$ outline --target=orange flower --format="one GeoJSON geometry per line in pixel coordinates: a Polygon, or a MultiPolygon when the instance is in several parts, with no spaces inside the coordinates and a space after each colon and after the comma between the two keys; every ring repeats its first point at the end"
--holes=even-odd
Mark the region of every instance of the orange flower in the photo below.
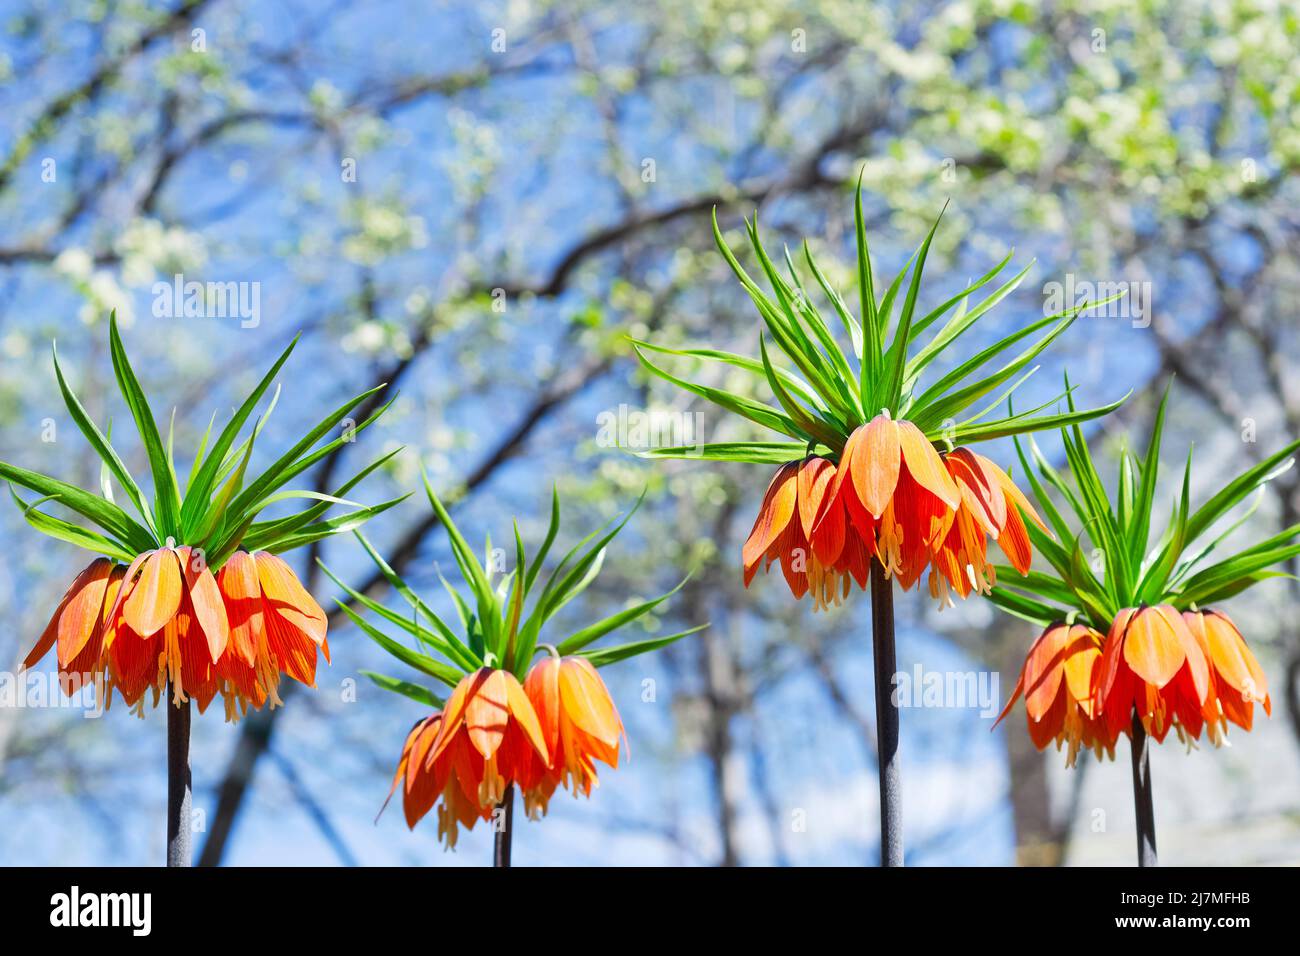
{"type": "Polygon", "coordinates": [[[595,764],[597,758],[613,768],[618,766],[620,737],[626,737],[623,724],[606,686],[593,665],[583,657],[549,657],[533,667],[525,679],[524,688],[536,712],[551,760],[549,770],[535,759],[520,780],[528,815],[534,818],[545,813],[550,798],[561,783],[576,796],[580,792],[589,798],[592,787],[599,785],[595,764]]]}
{"type": "Polygon", "coordinates": [[[61,682],[69,695],[98,673],[107,673],[106,695],[115,687],[130,707],[141,706],[145,693],[152,688],[155,706],[166,683],[171,682],[175,704],[194,698],[202,713],[219,692],[224,696],[228,720],[251,705],[279,704],[276,688],[281,671],[309,685],[314,683],[317,645],[329,660],[325,615],[282,560],[270,554],[237,552],[215,578],[197,551],[187,546],[169,546],[139,554],[127,567],[99,557],[74,581],[23,666],[31,667],[57,642],[61,682]]]}
{"type": "MultiPolygon", "coordinates": [[[[88,683],[94,683],[104,670],[101,658],[104,640],[107,613],[113,606],[125,570],[122,565],[102,557],[95,560],[79,574],[62,598],[49,623],[22,665],[24,669],[32,667],[57,643],[57,656],[61,688],[70,697],[88,683]]],[[[107,695],[102,703],[107,706],[107,695]]]]}
{"type": "Polygon", "coordinates": [[[865,588],[874,546],[870,532],[860,536],[849,528],[842,502],[831,490],[837,478],[835,465],[827,459],[815,456],[782,465],[768,487],[757,519],[743,548],[744,582],[748,588],[761,563],[765,569],[778,560],[787,582],[797,600],[812,591],[815,610],[839,603],[848,593],[854,580],[865,588]]]}
{"type": "Polygon", "coordinates": [[[528,697],[517,679],[508,671],[484,667],[462,679],[455,688],[444,709],[441,724],[425,762],[436,767],[440,761],[449,761],[464,796],[487,818],[495,806],[502,801],[507,786],[530,773],[530,761],[535,755],[549,768],[548,750],[538,718],[528,697]]]}
{"type": "Polygon", "coordinates": [[[1112,624],[1105,646],[1097,693],[1108,731],[1113,735],[1131,727],[1132,715],[1135,709],[1146,731],[1158,741],[1163,741],[1171,726],[1176,726],[1181,739],[1198,739],[1205,720],[1205,711],[1215,692],[1206,652],[1177,610],[1169,605],[1145,606],[1123,609],[1112,624]]]}
{"type": "Polygon", "coordinates": [[[873,551],[888,574],[897,574],[903,590],[910,589],[929,563],[932,549],[945,538],[961,500],[960,491],[934,446],[912,422],[892,420],[886,411],[851,433],[840,459],[831,493],[864,541],[874,541],[873,551]]]}
{"type": "Polygon", "coordinates": [[[228,716],[237,702],[241,710],[260,708],[268,698],[275,707],[281,703],[277,690],[281,672],[308,686],[315,686],[318,647],[328,663],[327,617],[284,560],[266,552],[236,552],[228,559],[217,576],[217,585],[229,616],[230,649],[217,663],[217,673],[226,691],[228,716]]]}
{"type": "Polygon", "coordinates": [[[480,818],[490,819],[495,804],[480,805],[466,793],[474,787],[473,750],[463,743],[454,745],[434,760],[433,747],[442,726],[442,713],[438,712],[416,724],[407,736],[385,807],[400,783],[403,783],[403,806],[406,822],[411,829],[438,803],[438,836],[450,850],[455,848],[461,826],[471,830],[480,818]],[[458,766],[466,771],[463,775],[458,771],[458,766]]]}
{"type": "Polygon", "coordinates": [[[1205,654],[1214,678],[1214,699],[1206,702],[1205,716],[1208,732],[1217,744],[1226,732],[1228,720],[1248,731],[1252,728],[1254,703],[1261,702],[1266,713],[1271,715],[1271,702],[1264,673],[1234,623],[1222,611],[1184,611],[1183,619],[1205,654]]]}
{"type": "Polygon", "coordinates": [[[1117,735],[1109,731],[1097,708],[1094,696],[1103,639],[1099,632],[1082,624],[1057,623],[1047,627],[1030,649],[1015,689],[995,724],[1005,718],[1018,698],[1024,694],[1029,734],[1040,751],[1054,741],[1059,749],[1067,743],[1067,766],[1073,765],[1081,748],[1091,749],[1099,758],[1104,750],[1112,756],[1117,735]]]}
{"type": "Polygon", "coordinates": [[[965,448],[958,448],[943,456],[944,463],[961,495],[961,503],[953,516],[950,527],[934,549],[929,584],[930,595],[951,607],[950,588],[964,599],[974,590],[987,595],[996,583],[993,567],[987,562],[987,537],[997,542],[1013,567],[1023,575],[1028,572],[1032,559],[1032,549],[1021,511],[1046,532],[1046,527],[1023,494],[1000,468],[990,460],[965,448]]]}
{"type": "Polygon", "coordinates": [[[175,704],[194,696],[202,713],[220,686],[215,666],[225,649],[229,632],[225,608],[212,573],[188,546],[165,547],[139,555],[126,570],[108,617],[103,647],[113,682],[129,706],[139,705],[147,688],[153,687],[155,706],[166,683],[170,681],[175,704]]]}

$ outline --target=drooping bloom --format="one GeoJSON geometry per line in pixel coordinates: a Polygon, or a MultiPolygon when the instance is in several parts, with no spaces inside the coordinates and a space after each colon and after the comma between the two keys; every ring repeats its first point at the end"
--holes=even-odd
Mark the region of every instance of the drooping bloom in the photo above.
{"type": "Polygon", "coordinates": [[[1027,572],[1033,555],[1021,511],[1046,530],[1031,505],[1003,470],[986,458],[961,447],[942,456],[916,425],[883,412],[850,434],[830,481],[822,476],[831,469],[810,464],[826,460],[811,457],[798,465],[797,506],[812,518],[798,526],[789,521],[782,536],[772,531],[794,509],[793,463],[784,467],[772,484],[744,554],[747,585],[761,559],[780,559],[785,570],[791,554],[810,545],[813,557],[805,577],[785,572],[796,598],[817,581],[830,582],[830,590],[813,592],[818,608],[847,595],[851,577],[865,588],[871,556],[878,556],[883,568],[907,591],[930,568],[929,591],[940,603],[951,604],[950,589],[963,598],[975,591],[987,594],[995,582],[987,556],[987,537],[996,539],[1017,571],[1027,572]],[[818,473],[806,481],[804,475],[816,466],[818,473]]]}
{"type": "Polygon", "coordinates": [[[1062,622],[1047,627],[1030,649],[1017,684],[998,720],[1005,718],[1018,698],[1024,694],[1028,729],[1035,746],[1041,751],[1054,741],[1058,749],[1067,746],[1067,766],[1073,765],[1081,748],[1091,750],[1100,758],[1104,750],[1112,756],[1118,735],[1110,732],[1100,714],[1094,695],[1102,653],[1103,636],[1093,628],[1080,624],[1069,625],[1062,622]]]}
{"type": "Polygon", "coordinates": [[[202,713],[220,687],[215,665],[225,651],[229,630],[225,608],[212,573],[189,546],[165,547],[140,554],[127,568],[109,614],[103,648],[112,682],[129,706],[140,705],[146,691],[153,688],[155,706],[164,687],[170,682],[174,704],[194,697],[202,713]]]}
{"type": "Polygon", "coordinates": [[[463,678],[453,691],[442,713],[442,721],[425,762],[436,765],[446,757],[465,797],[486,816],[503,799],[507,785],[530,774],[531,759],[536,755],[546,767],[550,766],[549,752],[534,708],[519,681],[507,670],[483,667],[463,678]]]}
{"type": "Polygon", "coordinates": [[[1206,705],[1214,698],[1215,690],[1206,653],[1180,613],[1169,604],[1121,609],[1113,623],[1105,644],[1097,694],[1108,732],[1114,735],[1130,727],[1135,710],[1147,733],[1162,742],[1172,726],[1177,728],[1180,738],[1198,739],[1204,724],[1206,705]]]}
{"type": "Polygon", "coordinates": [[[1022,575],[1028,572],[1032,559],[1032,546],[1021,512],[1046,532],[1046,527],[1026,498],[1005,472],[990,460],[965,448],[958,448],[943,456],[944,463],[961,495],[961,503],[955,511],[950,526],[933,551],[929,588],[931,596],[951,606],[950,588],[964,599],[973,591],[987,595],[996,583],[993,567],[987,560],[987,538],[995,540],[1013,567],[1022,575]]]}
{"type": "Polygon", "coordinates": [[[1214,699],[1207,701],[1205,716],[1208,733],[1217,743],[1226,729],[1226,722],[1231,721],[1249,732],[1253,724],[1254,703],[1261,702],[1266,713],[1271,715],[1271,701],[1268,693],[1266,677],[1237,627],[1226,614],[1216,610],[1184,612],[1183,619],[1205,653],[1213,677],[1214,699]]]}
{"type": "Polygon", "coordinates": [[[551,795],[561,785],[576,795],[590,796],[591,789],[599,784],[595,762],[599,760],[616,769],[619,759],[619,738],[625,736],[623,724],[607,688],[594,666],[583,657],[547,657],[534,666],[525,679],[524,688],[537,715],[550,759],[549,769],[536,757],[520,781],[529,815],[534,818],[545,813],[551,795]]]}
{"type": "Polygon", "coordinates": [[[237,701],[241,709],[258,708],[269,698],[273,707],[281,703],[277,690],[281,673],[314,687],[318,648],[328,663],[327,617],[284,560],[270,553],[236,551],[225,563],[216,578],[229,618],[230,646],[225,656],[218,661],[217,672],[226,689],[228,710],[237,701]]]}
{"type": "Polygon", "coordinates": [[[490,818],[495,805],[480,806],[476,798],[467,795],[467,790],[473,787],[471,769],[462,775],[457,768],[466,766],[465,744],[454,745],[434,760],[433,748],[442,726],[442,712],[438,712],[417,723],[407,737],[388,797],[389,801],[400,784],[403,788],[403,809],[408,828],[412,829],[434,806],[438,804],[438,836],[450,850],[456,846],[460,826],[471,831],[478,820],[490,818]]]}
{"type": "Polygon", "coordinates": [[[108,613],[112,608],[126,568],[102,556],[96,559],[80,573],[65,593],[44,631],[22,665],[24,669],[32,667],[56,644],[61,688],[66,695],[71,696],[87,684],[96,682],[104,670],[102,655],[108,613]]]}
{"type": "Polygon", "coordinates": [[[778,561],[791,591],[797,599],[811,592],[816,610],[842,602],[855,580],[860,587],[866,587],[874,544],[871,534],[861,535],[850,527],[841,500],[832,492],[837,476],[836,465],[824,457],[812,456],[782,465],[767,490],[756,521],[743,548],[744,582],[747,588],[760,568],[778,561]]]}
{"type": "Polygon", "coordinates": [[[202,713],[218,693],[224,695],[227,718],[267,702],[280,703],[276,690],[281,671],[309,685],[314,684],[317,646],[329,661],[325,615],[284,562],[271,554],[236,552],[215,578],[198,551],[187,546],[169,546],[140,553],[128,567],[100,557],[82,572],[68,590],[42,636],[23,664],[31,668],[57,643],[62,687],[69,694],[100,674],[107,676],[106,696],[115,688],[129,707],[139,707],[150,689],[155,706],[170,682],[174,704],[193,698],[202,713]]]}
{"type": "Polygon", "coordinates": [[[842,506],[851,524],[864,541],[874,540],[874,552],[888,574],[897,575],[900,584],[906,591],[928,566],[933,549],[943,540],[961,503],[961,493],[930,440],[910,421],[894,421],[885,411],[851,433],[845,445],[831,490],[831,497],[842,506]]]}

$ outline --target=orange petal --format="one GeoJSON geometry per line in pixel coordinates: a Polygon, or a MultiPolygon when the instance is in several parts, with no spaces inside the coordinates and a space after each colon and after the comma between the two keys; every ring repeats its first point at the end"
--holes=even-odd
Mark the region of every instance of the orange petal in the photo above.
{"type": "Polygon", "coordinates": [[[1047,628],[1031,648],[1026,660],[1024,675],[1026,709],[1032,721],[1041,721],[1056,701],[1064,674],[1064,651],[1068,641],[1069,628],[1063,624],[1056,624],[1047,628]]]}
{"type": "Polygon", "coordinates": [[[1004,494],[1008,500],[1008,512],[1012,513],[1017,509],[1031,520],[1041,530],[1051,537],[1051,532],[1037,513],[1025,495],[1005,472],[993,462],[985,458],[982,462],[985,468],[995,476],[1004,494]]]}
{"type": "Polygon", "coordinates": [[[1124,637],[1123,655],[1125,660],[1137,676],[1155,688],[1162,688],[1172,680],[1187,659],[1186,651],[1182,642],[1166,617],[1153,607],[1140,608],[1133,618],[1124,637]]]}
{"type": "Polygon", "coordinates": [[[465,725],[470,741],[478,752],[486,759],[491,758],[502,742],[510,714],[508,699],[508,684],[505,672],[497,669],[484,668],[479,671],[473,684],[467,693],[465,708],[465,725]]]}
{"type": "Polygon", "coordinates": [[[219,573],[217,581],[226,611],[228,624],[228,641],[236,652],[250,667],[255,664],[257,649],[261,641],[265,640],[265,626],[261,587],[253,557],[248,552],[236,551],[225,563],[219,573]]]}
{"type": "Polygon", "coordinates": [[[835,465],[825,458],[813,457],[803,461],[798,474],[798,507],[802,530],[819,562],[825,566],[833,565],[843,550],[845,538],[845,523],[843,506],[831,493],[837,473],[835,465]]]}
{"type": "Polygon", "coordinates": [[[1012,693],[998,717],[993,726],[996,727],[1005,718],[1022,694],[1024,687],[1024,677],[1022,668],[1022,673],[1018,679],[1012,693]]]}
{"type": "Polygon", "coordinates": [[[1181,614],[1170,605],[1159,605],[1153,609],[1161,616],[1182,646],[1198,702],[1203,704],[1212,688],[1209,660],[1201,645],[1188,628],[1181,614]]]}
{"type": "Polygon", "coordinates": [[[1018,510],[1014,507],[1008,507],[1005,524],[996,538],[997,543],[1012,565],[1022,575],[1027,574],[1032,564],[1032,545],[1025,525],[1018,510]]]}
{"type": "Polygon", "coordinates": [[[900,420],[897,424],[902,458],[908,470],[917,483],[940,499],[952,509],[957,508],[962,499],[956,484],[944,466],[943,461],[933,445],[913,423],[900,420]]]}
{"type": "Polygon", "coordinates": [[[58,619],[58,660],[61,668],[75,659],[96,632],[102,629],[102,612],[113,564],[108,558],[98,558],[74,581],[75,592],[58,619]]]}
{"type": "Polygon", "coordinates": [[[459,681],[445,705],[442,713],[443,717],[437,740],[428,759],[435,760],[439,758],[450,744],[463,724],[466,704],[471,688],[487,668],[481,668],[473,674],[467,675],[459,681]]]}
{"type": "Polygon", "coordinates": [[[559,691],[559,659],[548,655],[545,659],[534,666],[526,677],[524,688],[538,718],[542,729],[548,755],[554,758],[559,742],[559,710],[560,706],[559,691]]]}
{"type": "Polygon", "coordinates": [[[879,519],[893,496],[901,468],[900,437],[899,423],[894,422],[887,413],[882,413],[854,432],[850,439],[861,435],[851,452],[847,442],[843,459],[851,470],[854,488],[861,503],[875,519],[879,519]]]}
{"type": "Polygon", "coordinates": [[[1103,660],[1099,680],[1100,701],[1104,702],[1109,699],[1119,673],[1126,631],[1134,616],[1138,610],[1134,608],[1125,608],[1120,611],[1112,624],[1103,647],[1103,660]]]}
{"type": "Polygon", "coordinates": [[[1090,717],[1092,712],[1091,699],[1094,671],[1102,657],[1101,646],[1101,635],[1092,629],[1083,625],[1076,624],[1070,630],[1069,639],[1064,651],[1064,669],[1067,690],[1075,702],[1084,705],[1090,717]]]}
{"type": "Polygon", "coordinates": [[[561,700],[564,711],[577,727],[597,740],[611,747],[616,745],[622,729],[621,721],[603,681],[590,663],[583,658],[564,658],[560,678],[561,700]]]}
{"type": "Polygon", "coordinates": [[[799,464],[797,475],[797,506],[801,524],[805,537],[810,539],[817,520],[821,513],[836,472],[835,466],[828,460],[820,457],[809,457],[799,464]]]}
{"type": "Polygon", "coordinates": [[[323,611],[303,586],[288,564],[277,556],[264,551],[253,554],[265,603],[283,619],[300,630],[318,646],[324,643],[327,630],[327,619],[323,611]]]}
{"type": "Polygon", "coordinates": [[[225,606],[215,579],[207,567],[187,545],[176,549],[197,622],[206,638],[212,662],[219,660],[229,640],[229,624],[225,606]]]}
{"type": "Polygon", "coordinates": [[[1006,521],[1006,502],[1002,491],[995,478],[984,470],[976,455],[964,448],[958,448],[942,459],[961,496],[962,502],[987,534],[996,538],[1006,521]]]}
{"type": "Polygon", "coordinates": [[[1207,645],[1217,675],[1238,691],[1248,700],[1261,701],[1268,697],[1267,680],[1258,662],[1233,622],[1225,615],[1217,611],[1205,611],[1202,616],[1207,645]]]}
{"type": "Polygon", "coordinates": [[[512,673],[501,671],[504,676],[508,707],[510,714],[539,756],[549,765],[550,759],[546,743],[538,717],[523,688],[512,673]]]}
{"type": "Polygon", "coordinates": [[[139,579],[135,583],[123,606],[123,617],[128,626],[142,637],[147,638],[158,632],[173,618],[180,607],[182,595],[181,575],[176,552],[171,548],[163,548],[151,553],[144,562],[139,579]]]}
{"type": "Polygon", "coordinates": [[[742,550],[743,564],[747,571],[755,567],[784,531],[794,515],[797,501],[797,476],[798,462],[790,462],[781,466],[767,489],[758,517],[742,550]]]}

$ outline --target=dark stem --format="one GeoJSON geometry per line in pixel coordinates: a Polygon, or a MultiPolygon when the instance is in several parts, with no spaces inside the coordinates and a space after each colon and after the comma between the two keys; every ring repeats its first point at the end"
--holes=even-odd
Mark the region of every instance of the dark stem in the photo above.
{"type": "Polygon", "coordinates": [[[188,699],[181,705],[172,703],[172,689],[169,682],[167,690],[167,768],[168,774],[167,867],[188,867],[192,865],[192,796],[189,752],[191,717],[191,704],[188,699]]]}
{"type": "Polygon", "coordinates": [[[893,680],[896,670],[892,584],[879,560],[872,560],[871,584],[877,742],[880,792],[881,866],[900,867],[904,865],[901,807],[901,770],[898,755],[899,727],[899,710],[893,695],[893,680]]]}
{"type": "Polygon", "coordinates": [[[1134,797],[1135,802],[1138,863],[1139,867],[1153,867],[1158,865],[1157,857],[1149,759],[1149,739],[1135,710],[1132,725],[1131,749],[1134,797]]]}
{"type": "Polygon", "coordinates": [[[503,812],[493,818],[497,828],[495,833],[493,863],[493,867],[511,867],[512,828],[514,795],[514,784],[512,783],[506,789],[502,800],[497,809],[503,812]]]}

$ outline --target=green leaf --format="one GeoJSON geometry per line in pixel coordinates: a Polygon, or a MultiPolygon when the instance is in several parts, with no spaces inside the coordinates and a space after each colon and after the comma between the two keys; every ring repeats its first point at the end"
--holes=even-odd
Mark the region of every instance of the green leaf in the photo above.
{"type": "Polygon", "coordinates": [[[955,443],[971,443],[1067,426],[1087,421],[1106,415],[1120,407],[1129,397],[1131,391],[1115,402],[1097,408],[1038,417],[1012,418],[969,426],[960,426],[953,430],[951,437],[955,443]]]}
{"type": "Polygon", "coordinates": [[[46,535],[129,564],[136,556],[134,552],[125,546],[104,536],[39,511],[39,501],[28,506],[10,486],[10,493],[28,523],[39,532],[46,535]]]}
{"type": "Polygon", "coordinates": [[[699,445],[664,447],[638,453],[638,457],[649,459],[684,459],[754,463],[759,464],[781,464],[805,457],[809,452],[808,442],[724,442],[699,445]]]}
{"type": "Polygon", "coordinates": [[[562,656],[574,653],[599,639],[650,612],[679,591],[689,579],[689,575],[670,591],[658,597],[627,608],[576,632],[557,645],[557,650],[562,656]]]}
{"type": "Polygon", "coordinates": [[[1276,477],[1292,465],[1287,461],[1300,447],[1300,438],[1241,474],[1222,489],[1188,519],[1188,540],[1194,540],[1210,526],[1255,489],[1276,477]]]}
{"type": "Polygon", "coordinates": [[[391,655],[411,667],[437,679],[454,688],[465,674],[456,668],[408,648],[372,626],[343,601],[336,601],[337,605],[352,621],[360,629],[376,643],[391,655]]]}
{"type": "Polygon", "coordinates": [[[884,358],[882,372],[885,391],[876,393],[876,401],[872,403],[872,412],[877,407],[888,407],[896,416],[900,409],[902,387],[911,335],[910,331],[924,267],[934,235],[942,218],[942,211],[927,235],[920,248],[893,341],[884,358]]]}
{"type": "Polygon", "coordinates": [[[1152,430],[1143,462],[1141,478],[1137,488],[1132,515],[1128,530],[1131,560],[1136,564],[1142,560],[1147,548],[1152,507],[1159,468],[1159,457],[1168,400],[1172,383],[1172,377],[1164,391],[1155,416],[1152,430]]]}
{"type": "Polygon", "coordinates": [[[636,656],[663,648],[685,637],[703,630],[709,626],[707,623],[675,634],[612,647],[579,652],[580,656],[586,657],[592,665],[599,668],[636,656]]]}
{"type": "MultiPolygon", "coordinates": [[[[670,355],[716,361],[754,373],[766,385],[766,374],[761,361],[725,351],[705,348],[674,349],[629,337],[628,341],[636,347],[670,355]]],[[[819,399],[811,388],[795,375],[784,369],[776,369],[777,373],[784,385],[809,404],[816,405],[819,399]]]]}
{"type": "MultiPolygon", "coordinates": [[[[863,325],[865,342],[862,352],[862,365],[860,373],[860,394],[865,408],[870,397],[875,395],[880,375],[880,352],[884,334],[878,316],[869,250],[862,204],[862,175],[865,165],[860,171],[855,193],[854,214],[860,313],[863,325]]],[[[868,408],[867,412],[874,412],[875,408],[868,408]]]]}
{"type": "Polygon", "coordinates": [[[213,487],[217,480],[217,472],[246,421],[297,345],[300,335],[296,335],[233,416],[221,433],[208,456],[191,476],[182,512],[182,518],[187,526],[193,524],[207,504],[213,487]]]}
{"type": "MultiPolygon", "coordinates": [[[[304,458],[303,455],[340,422],[359,404],[387,386],[381,385],[356,396],[334,410],[321,421],[303,438],[248,486],[229,506],[231,511],[242,515],[264,497],[338,447],[350,441],[350,435],[344,435],[324,446],[315,453],[304,458]]],[[[356,428],[354,434],[358,433],[383,414],[391,405],[391,400],[356,428]]]]}
{"type": "Polygon", "coordinates": [[[373,681],[376,685],[385,690],[396,693],[440,711],[446,705],[444,700],[422,686],[367,670],[361,670],[360,673],[373,681]]]}
{"type": "Polygon", "coordinates": [[[654,364],[634,344],[634,350],[642,365],[651,373],[687,391],[699,396],[764,427],[796,437],[800,437],[798,428],[792,420],[771,407],[748,398],[722,390],[695,384],[679,378],[654,364]]]}
{"type": "Polygon", "coordinates": [[[130,500],[134,504],[152,533],[157,534],[152,514],[136,482],[108,439],[102,434],[66,381],[58,360],[57,346],[52,346],[53,362],[57,381],[66,406],[75,423],[101,460],[103,466],[119,483],[130,500]]]}
{"type": "Polygon", "coordinates": [[[180,522],[180,502],[176,477],[164,448],[159,431],[145,395],[130,365],[119,335],[114,311],[110,318],[110,350],[113,367],[121,391],[136,424],[148,457],[155,487],[157,529],[160,535],[183,538],[180,522]]]}
{"type": "Polygon", "coordinates": [[[1052,606],[1017,593],[999,585],[987,596],[991,602],[1014,616],[1043,627],[1064,619],[1066,612],[1052,606]]]}
{"type": "Polygon", "coordinates": [[[26,488],[48,499],[56,500],[60,504],[89,519],[139,552],[155,547],[156,543],[148,531],[137,524],[118,506],[68,483],[0,461],[0,478],[26,488]]]}

